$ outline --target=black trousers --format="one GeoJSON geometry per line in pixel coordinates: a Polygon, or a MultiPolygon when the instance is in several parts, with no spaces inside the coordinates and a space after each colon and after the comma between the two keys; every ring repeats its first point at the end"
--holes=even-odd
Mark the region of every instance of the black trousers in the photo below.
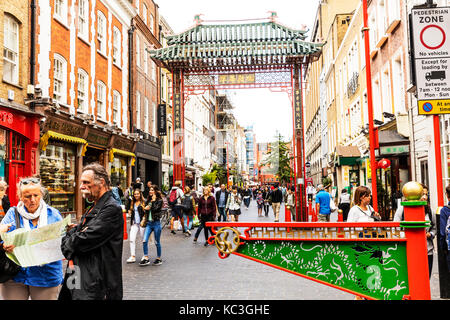
{"type": "Polygon", "coordinates": [[[213,218],[205,217],[200,216],[200,223],[199,227],[198,227],[194,237],[196,239],[198,239],[198,235],[199,236],[202,229],[204,230],[205,239],[207,242],[208,238],[208,233],[211,233],[212,236],[213,234],[210,227],[206,227],[206,222],[213,221],[215,220],[213,218]]]}

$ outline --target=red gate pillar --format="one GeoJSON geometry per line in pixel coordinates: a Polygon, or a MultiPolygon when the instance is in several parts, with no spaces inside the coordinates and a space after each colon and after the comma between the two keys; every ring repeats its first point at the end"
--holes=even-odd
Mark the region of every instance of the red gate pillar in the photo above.
{"type": "Polygon", "coordinates": [[[409,285],[410,298],[414,300],[431,300],[429,273],[428,268],[427,246],[426,231],[424,224],[425,216],[424,206],[427,202],[415,201],[407,201],[401,203],[404,208],[404,218],[405,236],[408,240],[406,249],[407,255],[407,262],[409,285]]]}
{"type": "Polygon", "coordinates": [[[297,64],[293,66],[292,78],[292,82],[294,97],[294,135],[293,139],[294,143],[295,169],[296,171],[295,175],[296,181],[294,181],[296,198],[296,221],[300,221],[305,222],[307,219],[305,185],[304,164],[305,166],[304,155],[304,134],[303,129],[304,125],[303,116],[303,95],[301,83],[301,64],[297,64]]]}
{"type": "Polygon", "coordinates": [[[173,185],[178,180],[182,182],[183,189],[184,191],[185,180],[184,182],[185,174],[185,164],[184,141],[184,99],[183,76],[181,70],[174,70],[173,75],[173,148],[173,185]]]}

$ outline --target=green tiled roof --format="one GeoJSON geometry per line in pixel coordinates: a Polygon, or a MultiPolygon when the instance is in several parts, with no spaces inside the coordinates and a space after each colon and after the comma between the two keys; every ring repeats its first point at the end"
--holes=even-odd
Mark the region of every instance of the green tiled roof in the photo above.
{"type": "Polygon", "coordinates": [[[168,45],[200,43],[242,42],[253,41],[268,41],[303,40],[306,38],[305,33],[308,31],[301,31],[293,30],[273,22],[268,22],[264,23],[235,24],[221,25],[200,25],[186,31],[178,35],[170,36],[168,39],[168,45]]]}
{"type": "Polygon", "coordinates": [[[228,25],[199,25],[180,34],[169,37],[167,47],[150,51],[151,57],[160,64],[168,66],[185,62],[192,66],[194,62],[205,67],[214,67],[213,63],[223,66],[225,60],[229,60],[224,64],[234,64],[236,59],[245,64],[255,64],[254,60],[246,58],[258,58],[259,64],[270,63],[275,60],[282,61],[289,59],[299,59],[305,56],[318,55],[321,51],[322,44],[304,41],[306,31],[293,30],[273,22],[264,23],[234,24],[228,25]],[[235,60],[230,62],[229,58],[235,60]]]}

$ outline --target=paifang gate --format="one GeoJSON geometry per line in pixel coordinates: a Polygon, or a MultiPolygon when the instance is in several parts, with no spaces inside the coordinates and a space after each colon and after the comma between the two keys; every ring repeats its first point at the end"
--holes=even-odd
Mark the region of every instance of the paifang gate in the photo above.
{"type": "Polygon", "coordinates": [[[237,24],[203,24],[197,16],[197,22],[194,27],[180,34],[168,37],[168,47],[149,51],[151,58],[160,66],[172,72],[173,80],[173,101],[174,159],[173,179],[185,182],[184,129],[184,106],[190,95],[211,89],[231,89],[274,88],[288,93],[292,103],[294,152],[295,157],[294,166],[297,208],[296,221],[307,221],[305,184],[304,129],[303,120],[302,87],[301,83],[302,73],[302,66],[320,55],[323,44],[306,42],[306,31],[293,30],[277,23],[272,19],[268,22],[237,24]]]}

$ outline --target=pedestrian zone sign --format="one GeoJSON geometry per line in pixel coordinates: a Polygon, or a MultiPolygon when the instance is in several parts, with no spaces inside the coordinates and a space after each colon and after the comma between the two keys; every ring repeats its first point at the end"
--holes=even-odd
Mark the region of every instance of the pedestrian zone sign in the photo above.
{"type": "Polygon", "coordinates": [[[450,7],[442,7],[438,8],[412,9],[412,28],[414,47],[414,60],[416,72],[416,78],[418,105],[418,113],[421,115],[450,114],[450,72],[449,68],[450,64],[450,7]]]}

